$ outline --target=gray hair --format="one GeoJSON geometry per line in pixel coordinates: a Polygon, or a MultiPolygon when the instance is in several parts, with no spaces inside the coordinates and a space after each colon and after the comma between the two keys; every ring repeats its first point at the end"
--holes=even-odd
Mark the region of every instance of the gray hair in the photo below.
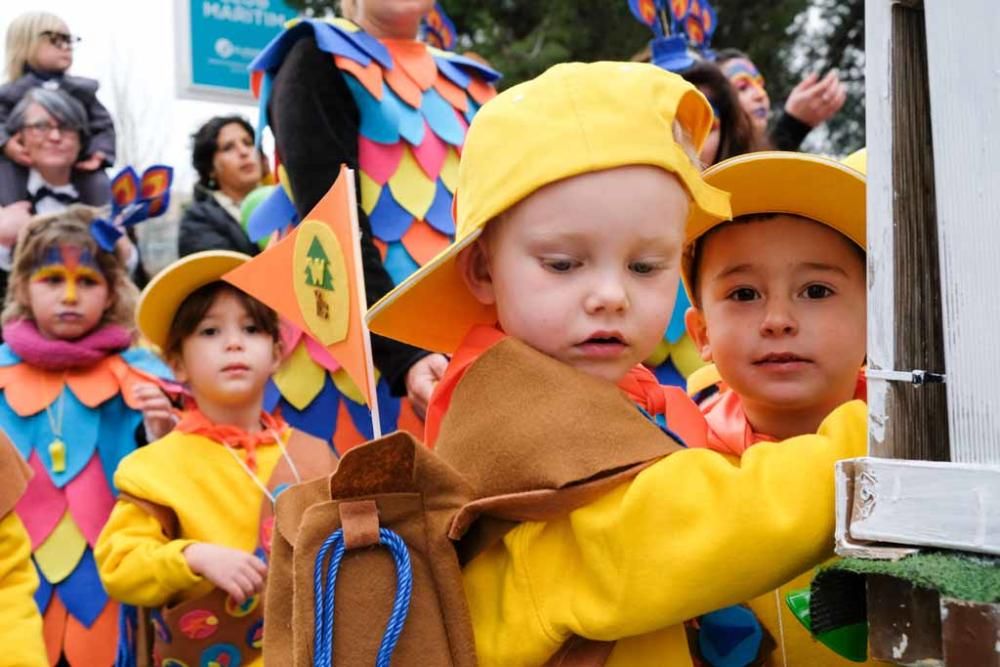
{"type": "Polygon", "coordinates": [[[88,135],[88,120],[86,110],[82,103],[63,91],[40,88],[33,88],[27,92],[15,106],[7,120],[6,127],[9,134],[14,134],[23,128],[28,107],[32,104],[37,104],[43,108],[54,118],[66,127],[79,133],[81,145],[85,145],[88,135]]]}

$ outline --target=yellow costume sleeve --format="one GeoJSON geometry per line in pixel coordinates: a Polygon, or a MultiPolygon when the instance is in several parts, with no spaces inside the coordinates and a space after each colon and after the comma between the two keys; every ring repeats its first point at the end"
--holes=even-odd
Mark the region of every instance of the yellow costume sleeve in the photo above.
{"type": "Polygon", "coordinates": [[[22,523],[15,513],[11,512],[0,520],[0,647],[2,647],[4,664],[18,665],[24,667],[47,667],[48,661],[42,633],[42,620],[33,597],[39,583],[36,571],[30,560],[31,550],[29,537],[22,523]]]}
{"type": "Polygon", "coordinates": [[[671,455],[643,471],[635,479],[558,521],[523,523],[464,568],[464,579],[476,634],[477,650],[483,665],[496,664],[500,656],[509,664],[541,664],[572,634],[603,641],[643,635],[764,593],[815,565],[831,554],[834,528],[834,462],[866,453],[866,405],[856,400],[833,411],[816,434],[754,446],[739,460],[707,450],[688,450],[671,455]]]}
{"type": "Polygon", "coordinates": [[[193,540],[170,540],[164,535],[160,522],[136,504],[126,500],[118,500],[97,542],[94,552],[101,579],[109,595],[122,602],[138,606],[157,607],[166,603],[177,594],[201,582],[202,578],[191,571],[182,552],[193,540]]]}

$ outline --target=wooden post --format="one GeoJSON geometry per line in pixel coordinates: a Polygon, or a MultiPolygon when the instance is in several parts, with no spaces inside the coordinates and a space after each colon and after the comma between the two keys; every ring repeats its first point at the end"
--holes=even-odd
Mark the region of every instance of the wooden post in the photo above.
{"type": "MultiPolygon", "coordinates": [[[[934,148],[932,143],[924,11],[921,3],[869,0],[866,6],[871,12],[866,52],[872,56],[880,52],[889,55],[886,63],[880,55],[868,61],[869,101],[873,90],[890,91],[887,105],[881,105],[880,114],[869,114],[871,129],[882,118],[891,118],[888,136],[879,135],[877,145],[871,146],[872,156],[891,155],[891,166],[874,160],[869,167],[884,200],[869,209],[870,328],[869,368],[881,370],[945,372],[934,174],[934,148]],[[879,176],[879,170],[889,168],[892,177],[879,176]]],[[[903,459],[949,460],[947,392],[942,384],[917,385],[873,379],[871,455],[903,459]]]]}
{"type": "Polygon", "coordinates": [[[997,120],[1000,109],[1000,7],[995,0],[963,0],[957,3],[935,1],[926,3],[928,67],[933,128],[934,159],[944,324],[943,348],[948,365],[947,390],[952,462],[1000,464],[1000,411],[997,407],[997,378],[1000,373],[1000,345],[995,343],[1000,325],[1000,300],[988,293],[1000,270],[1000,196],[996,193],[1000,182],[1000,125],[997,120]]]}

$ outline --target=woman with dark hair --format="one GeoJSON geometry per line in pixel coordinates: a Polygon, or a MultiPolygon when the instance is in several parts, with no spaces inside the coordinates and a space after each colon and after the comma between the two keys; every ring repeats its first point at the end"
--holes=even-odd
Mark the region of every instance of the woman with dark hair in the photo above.
{"type": "Polygon", "coordinates": [[[735,91],[726,76],[718,66],[708,61],[700,61],[680,74],[688,81],[693,84],[706,96],[712,107],[715,117],[712,130],[699,156],[703,166],[707,167],[728,158],[750,152],[769,149],[765,138],[756,132],[751,120],[741,106],[735,91]]]}
{"type": "Polygon", "coordinates": [[[244,117],[233,115],[213,117],[193,134],[192,164],[200,177],[194,188],[194,200],[185,212],[181,220],[178,239],[178,255],[183,256],[203,250],[226,249],[256,256],[260,248],[249,239],[240,222],[240,206],[244,198],[259,185],[262,176],[260,155],[255,145],[254,129],[244,117]]]}
{"type": "Polygon", "coordinates": [[[838,112],[846,100],[846,89],[835,69],[820,78],[816,73],[808,74],[792,91],[768,133],[768,122],[771,115],[771,102],[765,88],[764,78],[750,58],[744,53],[735,49],[724,49],[718,52],[716,61],[735,88],[741,105],[750,116],[756,130],[779,150],[796,151],[812,129],[826,121],[838,112]]]}

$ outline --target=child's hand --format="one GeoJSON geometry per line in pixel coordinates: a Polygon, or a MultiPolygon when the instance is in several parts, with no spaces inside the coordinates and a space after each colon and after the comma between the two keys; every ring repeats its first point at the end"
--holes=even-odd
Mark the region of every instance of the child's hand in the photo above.
{"type": "Polygon", "coordinates": [[[448,359],[442,354],[430,354],[413,364],[407,373],[406,378],[407,397],[418,416],[423,420],[432,392],[443,376],[448,364],[448,359]]]}
{"type": "Polygon", "coordinates": [[[267,569],[265,563],[255,556],[246,552],[210,543],[196,543],[184,548],[183,554],[191,570],[211,582],[231,596],[238,604],[242,604],[251,596],[263,590],[267,569]]]}
{"type": "Polygon", "coordinates": [[[28,152],[22,141],[20,133],[10,137],[4,145],[3,150],[5,156],[12,161],[23,166],[28,167],[32,166],[30,157],[28,152]]]}
{"type": "Polygon", "coordinates": [[[84,171],[96,171],[104,162],[106,157],[101,151],[97,151],[85,159],[76,163],[75,168],[84,171]]]}
{"type": "Polygon", "coordinates": [[[142,412],[144,426],[148,436],[154,441],[168,434],[176,424],[172,411],[172,406],[167,396],[158,386],[152,383],[141,383],[134,386],[133,397],[138,404],[138,409],[142,412]]]}

